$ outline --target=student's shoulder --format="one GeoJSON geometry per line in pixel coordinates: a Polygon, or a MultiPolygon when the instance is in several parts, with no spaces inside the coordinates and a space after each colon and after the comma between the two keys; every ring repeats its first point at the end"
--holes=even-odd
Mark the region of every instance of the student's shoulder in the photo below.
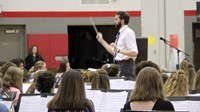
{"type": "Polygon", "coordinates": [[[132,102],[126,102],[124,105],[124,110],[131,109],[130,104],[132,102]]]}
{"type": "Polygon", "coordinates": [[[170,101],[158,99],[156,102],[157,103],[170,104],[172,103],[170,101]]]}
{"type": "Polygon", "coordinates": [[[174,108],[171,102],[169,101],[158,99],[155,104],[154,107],[156,108],[160,108],[166,110],[174,110],[174,108]]]}
{"type": "Polygon", "coordinates": [[[10,87],[9,89],[11,92],[15,92],[20,93],[20,90],[19,89],[14,87],[10,87]]]}

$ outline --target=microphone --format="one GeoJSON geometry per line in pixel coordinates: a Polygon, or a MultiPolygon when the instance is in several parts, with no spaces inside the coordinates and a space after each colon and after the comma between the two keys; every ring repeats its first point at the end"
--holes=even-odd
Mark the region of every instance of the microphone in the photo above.
{"type": "Polygon", "coordinates": [[[160,40],[166,41],[165,40],[163,37],[160,37],[160,40]]]}
{"type": "Polygon", "coordinates": [[[170,42],[162,37],[160,37],[160,40],[163,40],[165,42],[170,42]]]}

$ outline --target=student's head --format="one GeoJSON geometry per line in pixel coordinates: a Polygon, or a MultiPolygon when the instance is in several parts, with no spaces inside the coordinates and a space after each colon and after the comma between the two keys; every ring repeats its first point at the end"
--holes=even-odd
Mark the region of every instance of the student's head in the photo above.
{"type": "Polygon", "coordinates": [[[89,80],[90,74],[91,74],[89,70],[86,70],[84,69],[80,71],[81,75],[83,78],[84,82],[91,82],[90,78],[89,80]]]}
{"type": "Polygon", "coordinates": [[[160,67],[155,63],[151,61],[141,61],[141,62],[137,64],[136,69],[136,77],[140,71],[141,70],[145,67],[152,67],[156,69],[156,71],[157,69],[160,74],[161,72],[160,67]]]}
{"type": "Polygon", "coordinates": [[[40,70],[46,71],[47,70],[46,65],[47,64],[43,61],[37,61],[34,66],[34,69],[35,71],[40,70]]]}
{"type": "Polygon", "coordinates": [[[136,83],[135,88],[132,93],[130,100],[133,101],[156,101],[158,99],[164,99],[163,90],[163,82],[161,78],[160,73],[155,68],[151,67],[146,67],[142,69],[139,73],[136,79],[136,83]]]}
{"type": "Polygon", "coordinates": [[[108,69],[110,68],[110,64],[103,64],[101,68],[102,69],[106,71],[108,74],[108,69]]]}
{"type": "Polygon", "coordinates": [[[38,81],[36,83],[36,87],[39,92],[44,93],[53,93],[53,89],[55,81],[55,74],[54,76],[51,72],[45,71],[43,71],[38,77],[36,81],[38,81]]]}
{"type": "Polygon", "coordinates": [[[119,71],[119,69],[118,65],[114,64],[105,64],[102,66],[102,70],[103,69],[107,72],[109,76],[117,76],[119,71]]]}
{"type": "Polygon", "coordinates": [[[186,76],[184,71],[182,70],[178,70],[177,72],[171,73],[171,74],[166,82],[164,86],[164,92],[166,97],[171,96],[187,96],[188,94],[188,80],[186,76]]]}
{"type": "Polygon", "coordinates": [[[115,25],[119,30],[123,25],[128,25],[129,21],[130,18],[128,13],[124,11],[118,11],[115,16],[115,21],[114,19],[115,25]]]}
{"type": "Polygon", "coordinates": [[[96,73],[93,72],[93,76],[91,77],[91,81],[92,89],[110,89],[110,84],[108,75],[106,71],[102,69],[97,69],[96,73]]]}
{"type": "Polygon", "coordinates": [[[183,60],[181,63],[179,68],[184,71],[186,76],[189,78],[188,66],[189,64],[188,60],[183,60]]]}
{"type": "Polygon", "coordinates": [[[16,66],[23,70],[24,70],[25,63],[23,59],[19,58],[15,58],[9,61],[13,63],[17,65],[16,66]]]}
{"type": "Polygon", "coordinates": [[[5,62],[7,63],[3,64],[1,69],[2,77],[3,77],[9,67],[13,66],[17,67],[16,66],[14,63],[10,62],[5,62]]]}
{"type": "Polygon", "coordinates": [[[83,109],[85,105],[86,99],[86,97],[84,83],[83,79],[80,73],[80,72],[74,70],[70,70],[64,73],[62,78],[61,83],[55,96],[48,104],[48,109],[83,109]]]}
{"type": "Polygon", "coordinates": [[[12,66],[8,68],[3,78],[3,87],[7,88],[12,87],[18,88],[22,93],[23,74],[23,73],[21,69],[15,66],[12,66]]]}
{"type": "Polygon", "coordinates": [[[59,66],[58,73],[62,73],[68,71],[70,67],[70,65],[68,61],[62,61],[59,66]]]}
{"type": "Polygon", "coordinates": [[[188,60],[183,60],[180,65],[180,69],[184,69],[188,68],[188,64],[189,64],[188,60]]]}

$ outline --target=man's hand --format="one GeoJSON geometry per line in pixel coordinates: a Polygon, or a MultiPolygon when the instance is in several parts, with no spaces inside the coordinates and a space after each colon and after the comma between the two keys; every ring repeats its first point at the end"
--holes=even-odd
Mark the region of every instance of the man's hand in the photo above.
{"type": "Polygon", "coordinates": [[[114,52],[116,52],[117,54],[118,50],[117,45],[114,43],[110,43],[110,46],[114,48],[114,52]]]}
{"type": "Polygon", "coordinates": [[[98,32],[96,36],[96,39],[101,43],[103,39],[103,37],[102,33],[98,32]]]}

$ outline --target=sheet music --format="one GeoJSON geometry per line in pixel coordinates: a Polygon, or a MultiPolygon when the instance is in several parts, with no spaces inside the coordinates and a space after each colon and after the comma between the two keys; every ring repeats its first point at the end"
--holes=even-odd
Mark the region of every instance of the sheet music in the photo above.
{"type": "Polygon", "coordinates": [[[111,89],[122,89],[133,90],[133,89],[135,86],[135,81],[128,81],[130,80],[124,81],[124,79],[110,79],[110,83],[111,89]]]}
{"type": "Polygon", "coordinates": [[[200,96],[200,93],[195,93],[197,94],[190,94],[187,96],[200,96]]]}
{"type": "Polygon", "coordinates": [[[128,93],[126,92],[102,92],[98,90],[86,90],[86,92],[87,98],[93,101],[95,107],[95,111],[98,112],[119,112],[122,107],[123,109],[123,107],[126,102],[127,97],[128,93]],[[113,109],[113,105],[115,106],[113,109]]]}
{"type": "Polygon", "coordinates": [[[84,83],[86,91],[88,89],[91,89],[91,82],[86,82],[87,83],[84,83]]]}
{"type": "Polygon", "coordinates": [[[30,86],[32,84],[30,83],[23,83],[23,93],[27,93],[26,92],[30,86]]]}
{"type": "Polygon", "coordinates": [[[35,96],[23,96],[21,99],[19,110],[19,112],[46,112],[48,111],[47,107],[47,103],[54,97],[52,96],[42,97],[39,95],[35,96]]]}
{"type": "Polygon", "coordinates": [[[188,110],[187,101],[169,101],[173,104],[175,111],[187,111],[188,110]]]}
{"type": "Polygon", "coordinates": [[[188,100],[184,101],[171,101],[175,109],[175,111],[186,111],[195,112],[199,112],[200,108],[200,101],[193,101],[188,100]]]}
{"type": "Polygon", "coordinates": [[[12,101],[8,101],[0,100],[0,103],[4,104],[4,106],[5,104],[7,108],[10,109],[12,105],[12,101]]]}
{"type": "Polygon", "coordinates": [[[95,111],[98,112],[97,110],[100,110],[100,106],[99,106],[101,102],[103,96],[103,92],[102,92],[99,90],[86,90],[86,97],[91,100],[93,101],[91,102],[93,102],[95,107],[95,111]]]}
{"type": "Polygon", "coordinates": [[[200,110],[200,101],[187,101],[188,105],[188,110],[191,112],[199,112],[200,110]]]}
{"type": "Polygon", "coordinates": [[[48,96],[46,97],[42,97],[41,110],[41,112],[47,112],[48,110],[47,106],[48,102],[55,96],[48,96]]]}
{"type": "Polygon", "coordinates": [[[120,109],[124,107],[124,105],[126,102],[127,97],[128,93],[126,92],[106,92],[108,93],[104,93],[102,101],[100,106],[100,110],[96,112],[120,112],[120,109]]]}

